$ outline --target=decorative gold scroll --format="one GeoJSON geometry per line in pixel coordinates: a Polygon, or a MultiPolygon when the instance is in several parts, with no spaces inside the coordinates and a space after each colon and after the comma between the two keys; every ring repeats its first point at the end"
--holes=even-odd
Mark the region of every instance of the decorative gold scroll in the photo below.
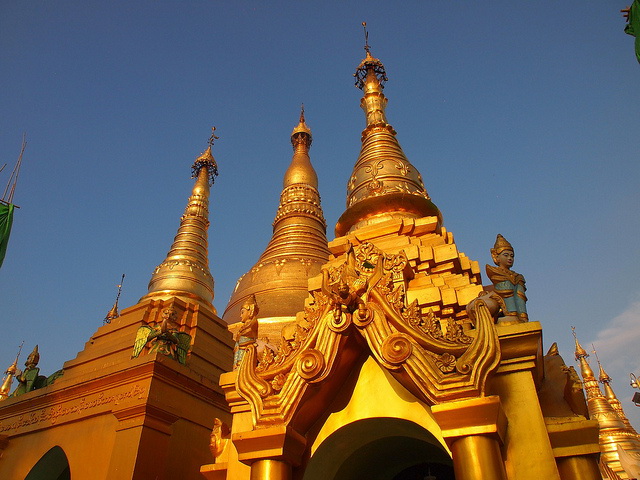
{"type": "Polygon", "coordinates": [[[405,285],[413,273],[403,252],[389,256],[369,243],[364,243],[346,253],[346,259],[341,265],[323,270],[322,289],[312,292],[314,300],[305,310],[303,320],[298,322],[292,340],[283,341],[277,352],[266,347],[258,359],[256,345],[248,345],[236,382],[237,391],[250,403],[255,426],[263,426],[289,422],[308,396],[314,396],[318,392],[309,388],[323,382],[347,360],[355,364],[359,355],[370,354],[416,396],[431,405],[454,399],[483,396],[487,376],[498,366],[500,355],[498,339],[490,312],[482,301],[477,301],[473,308],[474,329],[467,335],[454,324],[444,334],[438,318],[431,312],[421,313],[416,301],[406,305],[405,285]],[[358,356],[344,352],[359,350],[358,356]]]}

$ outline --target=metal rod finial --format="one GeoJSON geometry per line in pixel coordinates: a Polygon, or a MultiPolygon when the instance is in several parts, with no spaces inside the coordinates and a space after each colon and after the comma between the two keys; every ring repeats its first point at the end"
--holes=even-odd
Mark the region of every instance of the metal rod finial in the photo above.
{"type": "Polygon", "coordinates": [[[368,43],[368,35],[367,26],[366,22],[363,21],[362,24],[364,31],[365,40],[365,44],[364,48],[367,53],[369,54],[370,52],[370,47],[368,43]]]}
{"type": "Polygon", "coordinates": [[[219,137],[215,135],[216,126],[213,126],[211,135],[208,141],[208,145],[211,146],[214,144],[215,139],[219,139],[219,137]]]}

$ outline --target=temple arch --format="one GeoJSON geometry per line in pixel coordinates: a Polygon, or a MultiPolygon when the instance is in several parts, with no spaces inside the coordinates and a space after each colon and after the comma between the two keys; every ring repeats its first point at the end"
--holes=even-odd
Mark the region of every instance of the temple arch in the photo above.
{"type": "Polygon", "coordinates": [[[69,463],[66,455],[63,449],[59,446],[54,446],[43,455],[33,467],[25,478],[25,480],[71,480],[69,463]]]}
{"type": "Polygon", "coordinates": [[[423,478],[430,472],[440,480],[454,479],[451,457],[435,436],[414,422],[397,418],[369,418],[350,423],[331,434],[318,448],[308,463],[303,480],[346,480],[357,478],[396,480],[423,478]]]}

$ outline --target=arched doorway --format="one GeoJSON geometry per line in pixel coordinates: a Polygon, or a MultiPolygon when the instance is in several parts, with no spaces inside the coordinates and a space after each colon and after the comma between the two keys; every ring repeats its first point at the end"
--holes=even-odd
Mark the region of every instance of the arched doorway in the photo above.
{"type": "Polygon", "coordinates": [[[62,448],[58,446],[55,446],[45,453],[29,472],[25,479],[26,480],[70,480],[71,478],[68,460],[62,448]]]}
{"type": "Polygon", "coordinates": [[[396,418],[370,418],[357,421],[340,428],[324,440],[308,463],[302,480],[351,480],[355,478],[366,478],[370,480],[422,480],[430,474],[438,480],[454,480],[452,462],[449,455],[432,434],[420,426],[410,421],[396,418]]]}

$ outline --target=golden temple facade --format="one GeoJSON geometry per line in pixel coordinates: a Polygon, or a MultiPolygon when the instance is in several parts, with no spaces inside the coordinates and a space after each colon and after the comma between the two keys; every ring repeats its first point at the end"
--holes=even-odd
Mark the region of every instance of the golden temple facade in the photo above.
{"type": "Polygon", "coordinates": [[[37,389],[27,376],[37,368],[35,359],[20,373],[14,363],[8,371],[0,396],[0,479],[156,479],[299,480],[327,479],[588,480],[603,479],[601,469],[629,479],[615,450],[619,445],[634,455],[638,439],[602,373],[606,396],[601,393],[584,355],[577,353],[588,397],[573,367],[567,367],[554,344],[543,354],[541,323],[527,319],[524,277],[512,271],[513,248],[500,234],[491,253],[497,267],[486,267],[493,285],[483,286],[480,266],[461,251],[431,198],[420,173],[404,153],[384,110],[388,101],[383,91],[387,76],[383,63],[372,55],[368,46],[355,75],[365,119],[361,150],[347,182],[346,207],[335,228],[335,238],[328,242],[317,177],[311,162],[312,133],[303,112],[290,137],[294,153],[285,175],[271,240],[252,268],[240,278],[221,319],[213,306],[214,282],[208,264],[208,204],[217,166],[212,151],[215,134],[193,165],[194,186],[169,254],[153,272],[147,293],[135,305],[118,312],[116,305],[76,358],[64,364],[61,375],[37,389]],[[13,377],[19,380],[19,394],[9,395],[13,377]]]}

